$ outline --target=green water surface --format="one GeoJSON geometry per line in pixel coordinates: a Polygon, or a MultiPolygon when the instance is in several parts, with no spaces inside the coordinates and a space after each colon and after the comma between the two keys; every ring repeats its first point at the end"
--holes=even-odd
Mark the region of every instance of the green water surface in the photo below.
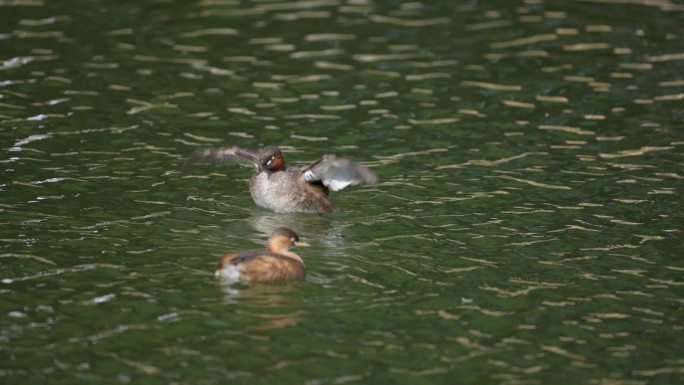
{"type": "Polygon", "coordinates": [[[684,215],[682,193],[684,174],[684,4],[677,1],[616,0],[574,1],[515,0],[410,2],[350,0],[242,1],[0,0],[0,383],[5,384],[554,384],[625,385],[684,383],[684,215]],[[351,158],[371,167],[381,178],[377,186],[354,186],[332,194],[333,214],[276,214],[254,206],[247,188],[251,169],[234,164],[180,171],[181,160],[200,148],[233,145],[252,147],[279,144],[289,164],[305,164],[328,152],[351,158]],[[220,286],[211,276],[218,258],[226,252],[262,248],[269,233],[278,226],[292,227],[312,247],[298,251],[309,269],[306,281],[273,284],[220,286]]]}

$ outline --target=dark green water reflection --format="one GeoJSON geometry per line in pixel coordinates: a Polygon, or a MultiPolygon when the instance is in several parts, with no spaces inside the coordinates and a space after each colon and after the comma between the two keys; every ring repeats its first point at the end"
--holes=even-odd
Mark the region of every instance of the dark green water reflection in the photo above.
{"type": "Polygon", "coordinates": [[[682,196],[684,128],[683,4],[669,1],[495,1],[379,2],[330,0],[300,1],[68,1],[17,0],[0,2],[0,382],[43,384],[112,383],[151,384],[263,383],[268,384],[675,384],[684,381],[682,196]],[[304,163],[327,153],[341,154],[373,167],[382,180],[378,186],[351,187],[331,197],[338,211],[330,215],[274,214],[255,207],[245,183],[252,170],[235,165],[179,171],[181,159],[201,147],[237,145],[280,145],[290,163],[304,163]],[[224,252],[261,247],[273,227],[292,226],[313,247],[300,251],[310,271],[306,281],[268,285],[221,287],[212,280],[213,265],[224,252]]]}

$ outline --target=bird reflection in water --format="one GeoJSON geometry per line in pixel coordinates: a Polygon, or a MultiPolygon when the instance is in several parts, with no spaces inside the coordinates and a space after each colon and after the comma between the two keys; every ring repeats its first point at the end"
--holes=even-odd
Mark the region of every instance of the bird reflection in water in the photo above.
{"type": "Polygon", "coordinates": [[[297,289],[302,285],[303,281],[281,281],[253,284],[245,284],[241,283],[233,285],[218,284],[219,288],[225,293],[224,304],[237,304],[236,315],[254,319],[246,330],[267,330],[278,329],[298,324],[303,317],[304,313],[299,306],[300,302],[297,289]]]}

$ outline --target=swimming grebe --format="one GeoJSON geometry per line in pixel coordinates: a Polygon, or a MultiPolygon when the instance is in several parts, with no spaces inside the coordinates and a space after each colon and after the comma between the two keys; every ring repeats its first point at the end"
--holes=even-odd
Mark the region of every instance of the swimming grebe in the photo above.
{"type": "Polygon", "coordinates": [[[211,148],[199,151],[184,162],[184,166],[199,164],[211,164],[246,161],[253,163],[257,170],[256,174],[252,175],[249,182],[250,193],[255,203],[259,206],[283,213],[290,212],[325,213],[333,211],[333,206],[328,197],[329,191],[341,190],[347,186],[361,183],[374,184],[378,181],[377,175],[366,167],[351,160],[330,155],[326,155],[304,167],[287,167],[280,149],[274,146],[269,146],[259,149],[242,148],[234,146],[227,148],[211,148]]]}
{"type": "Polygon", "coordinates": [[[281,227],[274,230],[267,242],[267,250],[251,250],[238,253],[230,253],[223,256],[216,265],[214,276],[225,283],[233,283],[238,281],[249,282],[259,282],[292,279],[303,279],[306,272],[303,260],[295,253],[289,250],[297,246],[305,247],[310,245],[300,241],[298,236],[292,229],[281,227]]]}

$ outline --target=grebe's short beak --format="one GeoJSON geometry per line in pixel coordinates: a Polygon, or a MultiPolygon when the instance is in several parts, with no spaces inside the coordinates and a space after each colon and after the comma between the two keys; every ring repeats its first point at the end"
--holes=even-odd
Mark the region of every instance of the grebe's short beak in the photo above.
{"type": "Polygon", "coordinates": [[[306,243],[307,242],[298,241],[293,243],[296,245],[294,246],[299,247],[310,247],[310,244],[306,243]]]}

